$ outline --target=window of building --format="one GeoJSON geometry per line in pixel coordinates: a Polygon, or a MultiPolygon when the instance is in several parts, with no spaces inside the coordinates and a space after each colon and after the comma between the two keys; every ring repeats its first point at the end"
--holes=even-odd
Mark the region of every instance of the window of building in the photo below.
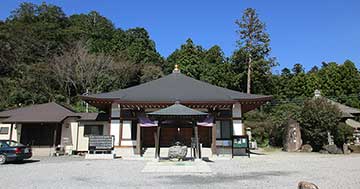
{"type": "Polygon", "coordinates": [[[231,120],[222,120],[221,122],[220,120],[220,125],[217,125],[217,129],[216,127],[217,132],[216,135],[217,139],[231,139],[232,135],[232,127],[231,120]]]}
{"type": "Polygon", "coordinates": [[[8,134],[9,132],[9,127],[0,127],[0,134],[8,134]]]}
{"type": "Polygon", "coordinates": [[[95,135],[103,135],[103,125],[85,125],[84,132],[84,136],[95,135]]]}

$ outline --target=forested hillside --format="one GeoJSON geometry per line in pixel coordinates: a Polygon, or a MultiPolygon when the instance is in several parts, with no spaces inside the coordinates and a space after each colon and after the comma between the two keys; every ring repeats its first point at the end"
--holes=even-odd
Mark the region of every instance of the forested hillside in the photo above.
{"type": "Polygon", "coordinates": [[[271,72],[272,68],[282,63],[276,61],[276,57],[270,57],[271,47],[271,37],[266,32],[265,24],[260,21],[258,16],[253,9],[247,9],[234,24],[239,28],[237,46],[230,57],[225,56],[220,46],[216,45],[208,49],[196,44],[189,38],[172,53],[167,57],[163,57],[157,52],[155,43],[144,28],[133,28],[125,30],[120,28],[116,28],[112,22],[97,12],[70,15],[66,15],[60,7],[44,3],[39,5],[24,2],[20,7],[12,12],[6,20],[0,21],[0,110],[29,104],[53,101],[71,104],[76,107],[82,106],[77,96],[86,92],[93,93],[105,92],[127,87],[155,79],[170,73],[175,64],[179,64],[183,74],[220,86],[240,91],[247,92],[249,69],[251,76],[251,93],[273,95],[276,102],[282,102],[312,96],[315,89],[320,89],[323,95],[354,107],[360,107],[359,95],[360,91],[360,75],[354,63],[349,60],[342,62],[323,62],[321,67],[313,67],[307,73],[301,64],[295,64],[293,68],[284,68],[281,73],[275,74],[271,72]],[[252,27],[260,29],[255,33],[249,33],[252,27]],[[254,18],[256,22],[248,22],[254,18]]]}

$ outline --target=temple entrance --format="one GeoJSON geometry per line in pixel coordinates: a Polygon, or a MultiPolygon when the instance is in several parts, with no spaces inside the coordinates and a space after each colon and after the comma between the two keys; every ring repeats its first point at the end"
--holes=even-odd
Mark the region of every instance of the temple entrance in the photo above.
{"type": "MultiPolygon", "coordinates": [[[[160,144],[161,147],[168,147],[172,145],[176,142],[178,141],[187,146],[190,147],[191,143],[191,139],[193,136],[193,128],[191,127],[163,127],[161,131],[160,144]]],[[[144,147],[155,147],[154,131],[155,133],[156,131],[156,127],[152,127],[146,128],[143,127],[141,132],[142,134],[141,139],[143,148],[144,147]]],[[[199,127],[199,141],[202,145],[204,147],[210,147],[211,145],[211,136],[212,132],[210,127],[199,127]]]]}
{"type": "Polygon", "coordinates": [[[21,143],[26,145],[30,145],[34,147],[52,147],[56,145],[60,144],[61,132],[61,128],[59,124],[53,123],[48,123],[44,124],[40,123],[27,123],[22,125],[20,141],[21,143]]]}

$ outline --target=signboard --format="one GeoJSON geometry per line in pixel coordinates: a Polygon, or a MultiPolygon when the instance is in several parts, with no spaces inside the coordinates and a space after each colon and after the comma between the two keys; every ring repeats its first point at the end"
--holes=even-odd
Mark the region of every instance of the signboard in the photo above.
{"type": "Polygon", "coordinates": [[[106,151],[113,150],[114,146],[114,136],[112,135],[93,135],[89,136],[89,151],[106,151]]]}
{"type": "Polygon", "coordinates": [[[234,138],[233,140],[233,144],[234,148],[247,148],[248,146],[248,142],[247,138],[234,138]]]}
{"type": "Polygon", "coordinates": [[[245,149],[245,151],[248,155],[249,158],[250,156],[249,141],[249,137],[246,135],[236,135],[232,137],[232,156],[234,156],[234,149],[245,149]]]}
{"type": "Polygon", "coordinates": [[[232,145],[232,141],[230,140],[222,139],[218,139],[216,140],[216,144],[217,146],[226,147],[231,147],[232,145]]]}

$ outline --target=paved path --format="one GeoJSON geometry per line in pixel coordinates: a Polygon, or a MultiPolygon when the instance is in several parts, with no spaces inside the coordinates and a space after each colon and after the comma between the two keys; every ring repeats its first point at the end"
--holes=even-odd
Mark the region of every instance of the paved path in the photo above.
{"type": "Polygon", "coordinates": [[[316,153],[303,154],[301,153],[290,153],[278,152],[267,155],[247,157],[237,157],[232,160],[216,160],[213,162],[204,163],[211,168],[211,173],[190,173],[168,172],[142,172],[148,164],[149,161],[123,160],[119,159],[111,160],[85,160],[82,158],[52,158],[38,159],[41,161],[32,161],[22,164],[8,164],[0,166],[0,188],[12,189],[13,188],[46,188],[124,188],[214,188],[250,188],[255,189],[270,188],[283,189],[296,188],[299,181],[303,180],[316,183],[322,189],[332,189],[341,188],[360,189],[360,154],[344,155],[324,155],[316,153]]]}
{"type": "Polygon", "coordinates": [[[142,173],[211,173],[211,169],[210,168],[206,162],[199,160],[201,161],[184,161],[180,162],[176,161],[162,161],[158,162],[156,161],[151,161],[147,162],[143,170],[142,169],[142,173]]]}

